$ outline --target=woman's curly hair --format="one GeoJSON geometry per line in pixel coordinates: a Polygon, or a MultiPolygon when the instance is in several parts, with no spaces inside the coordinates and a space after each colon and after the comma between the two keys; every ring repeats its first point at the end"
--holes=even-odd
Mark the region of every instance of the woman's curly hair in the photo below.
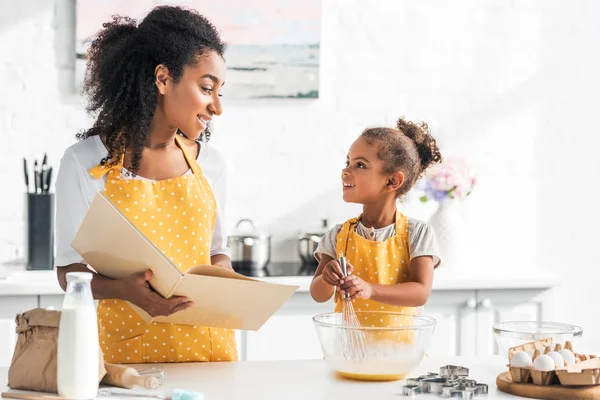
{"type": "MultiPolygon", "coordinates": [[[[97,116],[92,127],[76,135],[79,140],[102,134],[106,139],[109,155],[101,161],[113,166],[128,147],[132,149],[131,171],[135,173],[139,168],[143,147],[147,141],[148,131],[156,106],[157,90],[155,83],[155,69],[160,63],[167,67],[174,82],[178,82],[186,66],[194,65],[209,52],[214,51],[223,57],[225,47],[216,28],[204,17],[194,10],[171,6],[160,6],[153,9],[139,24],[131,17],[113,16],[112,21],[105,23],[92,42],[87,56],[88,60],[83,90],[89,102],[86,111],[97,116]]],[[[209,140],[210,133],[206,130],[200,139],[209,140]]]]}
{"type": "Polygon", "coordinates": [[[377,157],[384,162],[383,173],[388,174],[398,171],[402,171],[404,175],[404,182],[397,193],[397,197],[401,197],[411,189],[422,175],[432,164],[442,162],[442,156],[435,140],[431,134],[430,129],[425,122],[414,123],[401,117],[397,120],[395,129],[386,127],[368,128],[362,134],[369,144],[378,146],[377,157]]]}

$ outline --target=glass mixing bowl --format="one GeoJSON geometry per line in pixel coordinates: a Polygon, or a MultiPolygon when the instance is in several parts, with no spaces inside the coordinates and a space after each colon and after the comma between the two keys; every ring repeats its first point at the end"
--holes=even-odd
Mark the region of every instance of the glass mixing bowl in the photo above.
{"type": "Polygon", "coordinates": [[[376,321],[385,327],[368,326],[354,327],[343,324],[343,317],[341,313],[327,313],[314,316],[313,321],[316,328],[326,362],[336,371],[344,377],[361,380],[397,380],[402,379],[416,368],[420,363],[425,355],[431,340],[436,323],[435,318],[418,315],[411,315],[393,312],[377,311],[367,312],[359,310],[356,314],[359,321],[376,321]],[[344,339],[355,337],[363,337],[364,347],[363,353],[355,346],[343,346],[344,339]],[[358,359],[348,356],[348,350],[352,350],[351,354],[358,352],[363,356],[358,359]]]}
{"type": "Polygon", "coordinates": [[[510,348],[529,342],[548,338],[552,339],[553,343],[559,343],[564,346],[566,341],[570,341],[575,349],[576,342],[583,336],[583,331],[581,327],[574,325],[564,323],[535,321],[508,321],[494,324],[492,327],[495,339],[501,354],[507,356],[510,348]]]}

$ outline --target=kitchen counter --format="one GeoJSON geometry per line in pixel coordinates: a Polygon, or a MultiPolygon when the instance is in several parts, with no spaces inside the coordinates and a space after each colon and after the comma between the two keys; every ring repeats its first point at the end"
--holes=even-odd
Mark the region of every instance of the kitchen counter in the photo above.
{"type": "MultiPolygon", "coordinates": [[[[503,289],[542,289],[554,287],[560,285],[560,277],[545,271],[524,270],[517,276],[508,276],[497,271],[466,272],[460,271],[449,271],[442,268],[434,273],[433,290],[473,290],[484,289],[488,290],[503,289]]],[[[21,266],[0,267],[0,296],[39,295],[54,295],[63,293],[57,282],[55,271],[27,271],[21,266]]],[[[303,269],[298,263],[276,263],[267,268],[264,274],[246,274],[256,279],[267,282],[299,286],[298,292],[309,292],[313,272],[303,269]]]]}
{"type": "MultiPolygon", "coordinates": [[[[347,380],[336,376],[329,368],[324,360],[312,360],[308,361],[265,361],[224,363],[164,364],[166,377],[164,387],[151,393],[169,395],[172,389],[182,389],[203,392],[206,400],[228,400],[309,399],[313,400],[352,399],[393,399],[398,400],[404,398],[400,394],[403,381],[385,382],[363,382],[347,380]]],[[[477,396],[474,399],[521,399],[522,397],[513,396],[498,391],[495,384],[496,376],[505,370],[505,358],[498,356],[473,358],[455,357],[426,358],[411,376],[416,376],[429,372],[439,372],[440,367],[448,364],[464,366],[470,368],[470,377],[489,386],[489,394],[477,396]]],[[[413,397],[417,399],[441,399],[438,395],[423,394],[413,397]]],[[[3,366],[0,370],[0,378],[2,382],[7,382],[7,368],[3,366]]],[[[2,392],[8,389],[3,386],[2,392]]]]}
{"type": "MultiPolygon", "coordinates": [[[[560,285],[560,277],[544,272],[524,271],[512,278],[492,270],[475,274],[441,269],[435,275],[432,293],[422,312],[437,319],[436,334],[430,347],[431,354],[452,356],[481,354],[485,356],[495,354],[496,350],[491,325],[502,320],[527,320],[536,321],[552,319],[553,287],[560,285]]],[[[334,309],[333,300],[320,304],[313,300],[309,292],[313,272],[302,269],[299,263],[274,263],[267,268],[265,275],[253,278],[268,282],[300,286],[299,290],[290,297],[258,331],[237,331],[240,360],[247,361],[287,360],[309,360],[321,357],[320,345],[312,320],[313,315],[330,312],[334,309]]],[[[24,271],[23,266],[0,267],[0,365],[9,365],[15,341],[14,326],[15,315],[34,308],[61,309],[64,295],[57,282],[55,271],[24,271]]]]}

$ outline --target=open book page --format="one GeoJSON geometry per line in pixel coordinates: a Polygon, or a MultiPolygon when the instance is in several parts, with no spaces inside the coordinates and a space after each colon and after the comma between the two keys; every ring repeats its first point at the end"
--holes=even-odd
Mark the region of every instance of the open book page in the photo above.
{"type": "Polygon", "coordinates": [[[249,278],[222,267],[207,265],[201,265],[189,269],[174,289],[173,295],[187,297],[194,303],[192,307],[169,316],[163,316],[154,318],[136,306],[132,306],[147,323],[154,322],[163,322],[190,325],[210,326],[224,328],[251,330],[258,330],[279,307],[297,290],[298,286],[272,284],[259,281],[249,278]]]}
{"type": "Polygon", "coordinates": [[[256,281],[256,280],[246,276],[240,274],[230,269],[218,266],[210,265],[199,265],[190,268],[186,271],[185,275],[198,275],[218,277],[227,278],[238,279],[252,281],[256,281]]]}
{"type": "Polygon", "coordinates": [[[254,280],[221,267],[211,266],[201,266],[204,268],[194,268],[189,270],[176,286],[173,294],[179,296],[186,296],[195,304],[190,308],[167,317],[159,317],[152,321],[209,326],[235,329],[258,330],[297,289],[297,286],[272,284],[254,280]]]}
{"type": "Polygon", "coordinates": [[[181,272],[169,261],[167,257],[146,238],[118,209],[103,193],[99,192],[95,197],[71,245],[93,269],[103,276],[115,279],[122,278],[134,273],[148,270],[152,270],[153,274],[150,284],[154,290],[165,297],[169,297],[175,286],[182,276],[181,272]]]}

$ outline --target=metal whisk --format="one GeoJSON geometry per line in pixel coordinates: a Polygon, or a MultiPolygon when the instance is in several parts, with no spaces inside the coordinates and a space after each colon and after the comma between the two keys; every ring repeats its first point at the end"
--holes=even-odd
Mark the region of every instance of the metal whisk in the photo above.
{"type": "MultiPolygon", "coordinates": [[[[342,353],[345,359],[354,360],[360,360],[366,357],[367,344],[365,334],[359,329],[354,328],[360,328],[360,322],[355,312],[352,302],[351,296],[349,293],[345,293],[343,297],[342,313],[343,319],[343,324],[341,337],[342,353]]],[[[348,276],[346,260],[343,256],[338,259],[342,270],[344,277],[348,276]]]]}

